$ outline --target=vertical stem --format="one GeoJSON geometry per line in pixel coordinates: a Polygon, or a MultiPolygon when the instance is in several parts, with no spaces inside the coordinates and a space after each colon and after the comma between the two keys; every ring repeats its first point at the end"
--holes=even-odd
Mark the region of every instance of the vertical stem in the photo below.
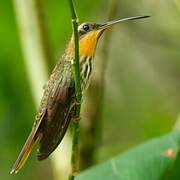
{"type": "Polygon", "coordinates": [[[75,176],[78,174],[79,168],[79,162],[78,164],[79,160],[79,122],[73,122],[72,127],[73,132],[72,137],[73,135],[72,140],[72,147],[71,162],[71,170],[69,178],[69,180],[74,180],[75,176]]]}
{"type": "MultiPolygon", "coordinates": [[[[80,75],[79,58],[79,43],[78,24],[78,19],[75,10],[73,2],[73,0],[69,0],[69,5],[71,13],[73,30],[74,36],[74,57],[72,67],[73,68],[75,84],[76,98],[77,103],[76,108],[76,115],[77,119],[80,117],[81,103],[82,94],[81,89],[80,75]]],[[[71,172],[69,178],[71,180],[73,180],[78,171],[79,168],[78,165],[79,143],[79,121],[73,121],[72,123],[73,133],[72,146],[71,165],[71,172]]]]}

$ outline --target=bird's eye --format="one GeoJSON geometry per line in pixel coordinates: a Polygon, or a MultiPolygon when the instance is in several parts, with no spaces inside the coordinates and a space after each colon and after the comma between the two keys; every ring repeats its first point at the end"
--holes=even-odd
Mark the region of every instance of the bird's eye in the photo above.
{"type": "Polygon", "coordinates": [[[83,25],[83,30],[85,31],[89,31],[90,28],[88,24],[84,24],[86,25],[83,25]]]}

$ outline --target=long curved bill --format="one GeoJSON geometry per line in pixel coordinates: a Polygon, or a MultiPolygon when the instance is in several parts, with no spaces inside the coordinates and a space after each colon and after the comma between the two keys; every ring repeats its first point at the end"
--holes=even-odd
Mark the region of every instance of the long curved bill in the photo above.
{"type": "Polygon", "coordinates": [[[149,16],[135,16],[131,17],[128,17],[117,20],[113,20],[100,25],[98,28],[99,29],[100,29],[104,30],[113,26],[114,25],[124,21],[133,20],[141,19],[151,17],[149,16]]]}

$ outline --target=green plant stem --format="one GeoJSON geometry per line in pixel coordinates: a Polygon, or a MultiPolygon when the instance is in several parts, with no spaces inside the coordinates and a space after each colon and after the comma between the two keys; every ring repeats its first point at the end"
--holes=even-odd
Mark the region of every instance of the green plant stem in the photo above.
{"type": "Polygon", "coordinates": [[[76,96],[77,102],[79,106],[78,110],[77,111],[77,116],[80,112],[81,102],[82,93],[81,92],[80,75],[79,58],[79,42],[78,25],[78,19],[76,15],[74,7],[73,2],[72,0],[69,0],[70,10],[71,10],[72,22],[74,37],[74,51],[73,68],[75,84],[76,96]]]}
{"type": "MultiPolygon", "coordinates": [[[[75,85],[76,97],[76,104],[77,102],[76,109],[76,115],[77,119],[79,119],[80,115],[81,105],[81,100],[82,96],[81,87],[80,70],[79,63],[79,43],[78,24],[78,20],[74,6],[73,1],[74,0],[69,0],[69,5],[71,13],[72,23],[73,30],[74,36],[74,57],[72,66],[74,74],[75,85]]],[[[73,180],[79,169],[78,164],[79,145],[79,120],[78,120],[72,122],[73,135],[72,140],[72,146],[71,165],[71,172],[69,178],[71,180],[73,180]]]]}

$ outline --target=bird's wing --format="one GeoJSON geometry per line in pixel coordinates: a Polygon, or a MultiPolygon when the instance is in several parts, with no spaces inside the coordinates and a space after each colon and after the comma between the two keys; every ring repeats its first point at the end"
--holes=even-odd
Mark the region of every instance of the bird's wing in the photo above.
{"type": "Polygon", "coordinates": [[[69,116],[70,110],[69,106],[73,96],[73,88],[72,83],[71,68],[70,64],[64,65],[69,68],[67,72],[67,79],[62,77],[64,68],[63,64],[65,63],[60,61],[56,66],[48,82],[46,87],[40,104],[39,109],[36,115],[35,121],[32,128],[31,132],[26,141],[10,173],[17,173],[22,166],[24,165],[30,154],[35,144],[40,140],[40,148],[38,158],[43,159],[49,155],[57,146],[59,144],[65,133],[70,120],[69,116]]]}
{"type": "Polygon", "coordinates": [[[69,124],[71,117],[73,114],[73,110],[75,107],[71,104],[74,104],[75,97],[74,90],[74,85],[73,81],[71,68],[71,64],[66,64],[66,67],[63,67],[63,71],[57,70],[59,71],[55,71],[55,73],[53,76],[54,81],[53,79],[54,85],[50,84],[51,88],[51,90],[48,96],[47,100],[46,109],[46,113],[42,121],[40,129],[41,129],[43,136],[41,140],[40,141],[40,147],[38,151],[38,155],[37,155],[39,160],[42,160],[48,157],[55,149],[59,144],[64,136],[65,133],[69,124]]]}

